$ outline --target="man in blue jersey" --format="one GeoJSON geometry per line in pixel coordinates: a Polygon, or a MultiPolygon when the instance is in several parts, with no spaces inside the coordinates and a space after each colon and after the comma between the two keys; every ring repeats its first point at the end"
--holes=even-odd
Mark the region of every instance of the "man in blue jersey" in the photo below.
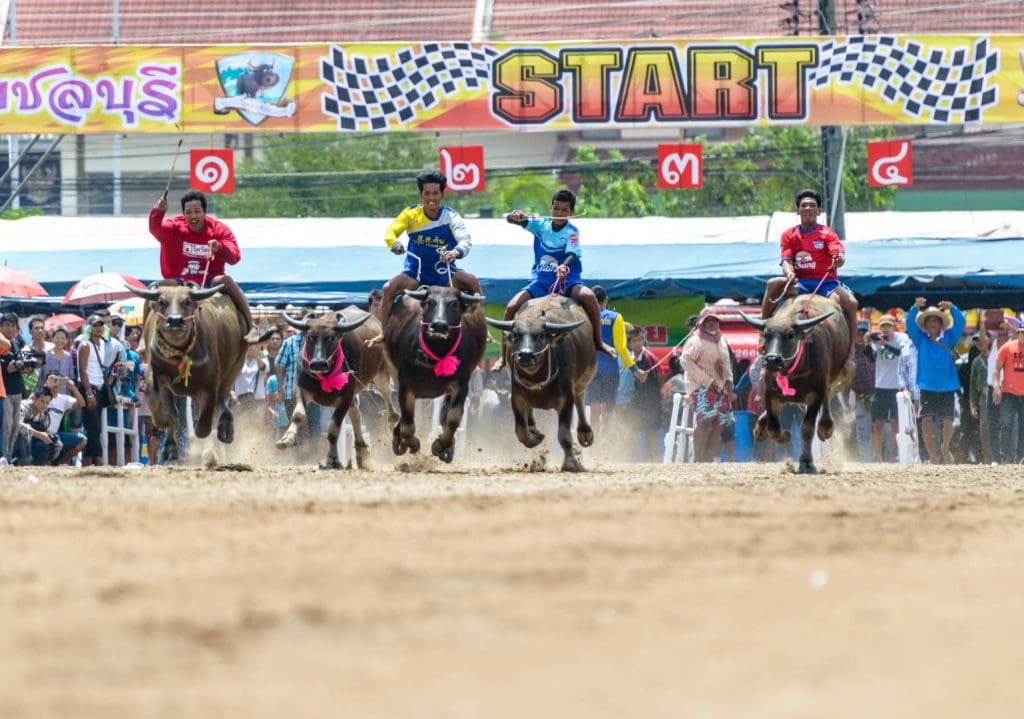
{"type": "Polygon", "coordinates": [[[520,225],[534,236],[534,260],[531,283],[517,293],[507,305],[504,316],[505,321],[513,319],[520,306],[532,298],[555,294],[572,297],[581,305],[586,312],[593,329],[593,337],[596,350],[615,358],[616,351],[603,341],[601,331],[601,310],[597,299],[591,289],[582,283],[582,256],[579,239],[579,230],[569,219],[575,211],[576,197],[568,188],[556,191],[552,198],[550,217],[530,218],[521,210],[513,210],[507,217],[508,223],[520,225]]]}
{"type": "MultiPolygon", "coordinates": [[[[453,209],[441,204],[447,181],[446,175],[437,170],[427,170],[416,176],[420,203],[404,209],[385,231],[385,243],[392,253],[406,256],[404,270],[384,284],[381,317],[382,327],[386,327],[393,301],[403,290],[417,288],[423,285],[451,286],[472,294],[482,294],[478,279],[473,275],[455,266],[455,261],[468,255],[472,247],[472,241],[461,216],[453,209]],[[408,237],[408,248],[397,240],[404,232],[408,237]]],[[[369,342],[375,342],[383,337],[379,336],[369,342]]]]}

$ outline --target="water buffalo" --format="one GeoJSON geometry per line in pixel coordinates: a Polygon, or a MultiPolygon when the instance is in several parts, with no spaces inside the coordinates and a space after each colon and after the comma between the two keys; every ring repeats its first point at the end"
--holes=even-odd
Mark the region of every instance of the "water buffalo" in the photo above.
{"type": "MultiPolygon", "coordinates": [[[[227,405],[229,394],[245,360],[247,345],[244,337],[248,324],[229,297],[218,294],[224,285],[204,289],[177,285],[152,287],[148,289],[129,288],[136,295],[147,300],[149,310],[142,335],[151,355],[146,380],[148,401],[156,427],[173,435],[177,417],[173,395],[192,397],[195,435],[203,439],[210,434],[215,411],[219,411],[217,438],[223,443],[232,443],[234,435],[233,416],[227,405]]],[[[177,443],[169,440],[164,443],[161,461],[178,460],[177,443]]]]}
{"type": "Polygon", "coordinates": [[[506,332],[505,363],[511,374],[511,402],[514,415],[516,436],[526,447],[534,447],[544,439],[544,435],[536,430],[533,409],[554,409],[558,416],[558,441],[564,452],[562,471],[584,471],[584,467],[573,451],[571,424],[573,409],[577,412],[577,438],[582,446],[587,447],[593,443],[593,431],[587,421],[583,404],[585,391],[596,371],[596,356],[591,327],[584,309],[574,299],[562,297],[543,297],[530,300],[522,306],[511,321],[486,320],[489,324],[506,332]]]}
{"type": "Polygon", "coordinates": [[[257,65],[250,62],[247,70],[238,76],[236,83],[239,95],[254,98],[265,90],[277,85],[280,80],[280,76],[274,69],[273,63],[257,65]]]}
{"type": "Polygon", "coordinates": [[[303,334],[301,355],[296,376],[296,404],[287,430],[277,442],[277,448],[295,447],[297,434],[306,419],[305,405],[311,400],[322,406],[334,408],[331,425],[328,431],[328,453],[321,467],[325,469],[341,469],[337,446],[342,421],[347,414],[352,424],[355,442],[356,464],[360,469],[365,468],[370,452],[363,436],[361,417],[356,398],[371,382],[376,382],[385,396],[390,418],[397,415],[390,401],[389,383],[383,351],[379,346],[365,347],[364,342],[380,332],[379,320],[355,307],[347,307],[335,315],[299,320],[285,314],[284,319],[303,334]]]}
{"type": "Polygon", "coordinates": [[[415,435],[414,412],[416,399],[445,396],[441,411],[442,433],[432,442],[431,452],[445,462],[451,462],[454,455],[454,435],[461,422],[471,374],[481,361],[487,339],[486,325],[480,307],[483,297],[453,288],[425,286],[415,290],[406,290],[395,302],[384,330],[384,345],[393,376],[397,379],[400,410],[400,418],[393,431],[392,448],[396,455],[419,452],[420,442],[415,435]]]}
{"type": "Polygon", "coordinates": [[[759,441],[769,437],[780,443],[790,442],[791,432],[780,427],[779,412],[782,403],[797,403],[806,405],[807,409],[801,428],[802,445],[798,473],[816,473],[811,446],[816,420],[818,437],[824,441],[832,435],[834,426],[829,404],[837,384],[843,377],[850,351],[849,335],[844,314],[837,300],[816,295],[801,295],[794,299],[788,300],[767,320],[741,315],[748,323],[759,329],[762,343],[765,410],[756,421],[754,436],[759,441]]]}

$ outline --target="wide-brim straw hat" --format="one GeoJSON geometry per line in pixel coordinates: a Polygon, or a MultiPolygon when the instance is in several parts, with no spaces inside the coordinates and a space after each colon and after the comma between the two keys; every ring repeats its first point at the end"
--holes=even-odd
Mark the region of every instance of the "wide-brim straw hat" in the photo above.
{"type": "Polygon", "coordinates": [[[925,331],[925,324],[928,318],[933,317],[938,317],[942,319],[943,323],[943,331],[950,329],[953,324],[953,319],[951,314],[947,311],[940,310],[935,306],[930,306],[927,309],[920,311],[916,318],[916,322],[921,330],[925,331]]]}

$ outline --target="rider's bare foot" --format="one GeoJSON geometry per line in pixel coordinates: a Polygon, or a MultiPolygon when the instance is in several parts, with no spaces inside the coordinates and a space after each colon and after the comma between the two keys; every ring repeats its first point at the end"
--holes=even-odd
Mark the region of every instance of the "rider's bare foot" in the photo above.
{"type": "Polygon", "coordinates": [[[384,337],[383,333],[380,333],[375,336],[364,341],[364,345],[367,347],[372,347],[377,344],[383,341],[384,337]]]}
{"type": "Polygon", "coordinates": [[[504,356],[498,358],[492,366],[490,371],[493,373],[500,372],[505,367],[504,360],[504,356]]]}
{"type": "Polygon", "coordinates": [[[257,344],[260,340],[261,334],[256,327],[251,327],[246,334],[243,339],[248,344],[257,344]]]}
{"type": "Polygon", "coordinates": [[[618,359],[618,355],[615,349],[611,346],[607,344],[602,341],[598,347],[598,351],[603,353],[614,359],[618,359]]]}

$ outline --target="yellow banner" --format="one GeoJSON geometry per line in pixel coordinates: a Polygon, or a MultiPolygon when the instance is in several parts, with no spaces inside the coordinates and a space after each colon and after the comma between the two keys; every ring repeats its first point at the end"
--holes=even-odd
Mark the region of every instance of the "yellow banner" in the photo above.
{"type": "Polygon", "coordinates": [[[267,46],[107,46],[0,49],[0,133],[184,132],[479,130],[536,130],[604,127],[803,124],[807,125],[1024,123],[1024,36],[872,36],[848,36],[521,44],[517,43],[320,44],[267,46]]]}

